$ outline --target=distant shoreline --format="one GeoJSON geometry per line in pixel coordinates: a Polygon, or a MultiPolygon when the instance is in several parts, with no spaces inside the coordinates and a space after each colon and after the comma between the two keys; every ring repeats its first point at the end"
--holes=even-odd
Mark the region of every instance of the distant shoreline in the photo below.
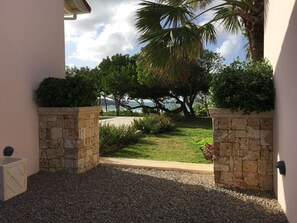
{"type": "Polygon", "coordinates": [[[104,99],[99,99],[99,102],[101,106],[103,106],[107,105],[107,106],[111,105],[115,105],[115,101],[114,100],[106,99],[106,104],[104,99]]]}

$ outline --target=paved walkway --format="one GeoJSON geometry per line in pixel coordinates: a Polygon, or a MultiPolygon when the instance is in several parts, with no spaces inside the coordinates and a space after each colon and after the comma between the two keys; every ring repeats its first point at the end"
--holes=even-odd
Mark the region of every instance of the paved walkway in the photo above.
{"type": "Polygon", "coordinates": [[[142,117],[132,117],[116,116],[103,116],[99,118],[99,122],[102,124],[108,124],[117,126],[124,125],[131,125],[131,123],[132,123],[134,119],[139,119],[142,117]]]}
{"type": "Polygon", "coordinates": [[[136,168],[148,168],[152,169],[171,170],[186,171],[198,173],[213,173],[213,165],[211,164],[199,164],[189,163],[162,161],[147,160],[135,159],[117,158],[101,157],[100,158],[100,164],[106,165],[110,165],[123,167],[136,168]]]}

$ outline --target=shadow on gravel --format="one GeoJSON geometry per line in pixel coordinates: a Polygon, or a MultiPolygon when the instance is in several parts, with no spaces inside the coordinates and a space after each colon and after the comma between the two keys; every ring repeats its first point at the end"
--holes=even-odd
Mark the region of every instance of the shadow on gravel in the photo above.
{"type": "MultiPolygon", "coordinates": [[[[272,209],[266,209],[257,203],[249,201],[248,196],[242,195],[235,196],[223,189],[216,189],[213,185],[203,186],[204,182],[199,182],[200,175],[187,173],[145,170],[125,170],[120,168],[106,167],[100,166],[84,174],[76,175],[64,173],[39,173],[28,178],[28,192],[5,202],[0,202],[0,216],[1,222],[97,222],[135,222],[139,223],[148,222],[180,222],[199,222],[203,223],[226,222],[276,223],[287,222],[283,213],[276,208],[272,209]],[[177,182],[182,181],[194,181],[195,185],[177,182]],[[154,176],[145,175],[147,171],[154,176]],[[165,179],[168,175],[172,178],[165,179]]],[[[267,199],[273,199],[272,195],[267,193],[267,199]]]]}

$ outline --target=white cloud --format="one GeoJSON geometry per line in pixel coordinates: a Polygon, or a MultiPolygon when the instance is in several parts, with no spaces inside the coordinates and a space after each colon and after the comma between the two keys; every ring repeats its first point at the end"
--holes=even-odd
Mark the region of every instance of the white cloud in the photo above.
{"type": "Polygon", "coordinates": [[[139,0],[107,0],[103,1],[93,0],[88,0],[89,3],[92,8],[92,14],[80,15],[76,21],[65,21],[65,41],[74,43],[75,48],[71,55],[67,55],[69,59],[76,59],[88,61],[95,61],[99,63],[102,59],[108,56],[111,56],[117,53],[127,53],[132,50],[137,46],[137,32],[134,26],[134,18],[139,0]]]}
{"type": "MultiPolygon", "coordinates": [[[[98,65],[102,59],[117,53],[127,54],[128,53],[136,52],[139,47],[137,39],[137,31],[134,25],[135,21],[135,13],[138,7],[139,0],[88,0],[92,10],[91,14],[79,15],[77,20],[73,21],[65,21],[66,58],[67,64],[74,64],[78,66],[88,66],[92,67],[98,65]]],[[[217,23],[216,26],[218,40],[218,44],[213,47],[216,52],[220,52],[226,59],[231,55],[237,54],[243,47],[241,34],[235,35],[226,32],[221,25],[217,23]]],[[[200,17],[198,22],[202,24],[210,20],[213,16],[213,12],[209,12],[200,17]]],[[[215,0],[213,5],[221,3],[221,0],[215,0]]]]}
{"type": "Polygon", "coordinates": [[[220,53],[224,58],[226,58],[230,56],[238,53],[242,48],[242,39],[240,35],[232,34],[225,34],[224,39],[221,45],[217,48],[216,47],[216,52],[220,53]]]}

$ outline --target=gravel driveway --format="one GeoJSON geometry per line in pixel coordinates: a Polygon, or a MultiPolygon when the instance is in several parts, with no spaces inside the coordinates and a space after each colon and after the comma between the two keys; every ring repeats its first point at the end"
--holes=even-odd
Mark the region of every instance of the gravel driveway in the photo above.
{"type": "Polygon", "coordinates": [[[166,222],[170,223],[197,222],[205,223],[212,222],[225,222],[275,223],[288,222],[280,207],[272,194],[267,192],[257,192],[233,191],[215,187],[213,183],[213,176],[206,174],[198,174],[186,172],[139,169],[128,169],[105,166],[100,166],[82,175],[76,175],[64,173],[39,173],[28,178],[28,188],[27,192],[5,202],[0,202],[0,222],[61,222],[66,223],[81,222],[133,222],[137,223],[150,222],[166,222]]]}

